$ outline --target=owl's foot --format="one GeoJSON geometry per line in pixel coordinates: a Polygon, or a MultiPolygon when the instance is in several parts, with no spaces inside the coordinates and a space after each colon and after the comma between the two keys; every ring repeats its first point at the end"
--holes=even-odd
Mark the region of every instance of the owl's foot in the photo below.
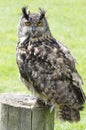
{"type": "Polygon", "coordinates": [[[51,106],[50,103],[46,102],[43,100],[38,98],[37,101],[37,102],[40,106],[44,106],[49,107],[51,106]]]}

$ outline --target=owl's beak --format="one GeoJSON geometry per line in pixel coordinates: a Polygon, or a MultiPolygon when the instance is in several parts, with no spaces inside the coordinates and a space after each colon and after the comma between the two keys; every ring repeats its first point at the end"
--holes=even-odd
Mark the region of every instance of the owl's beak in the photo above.
{"type": "Polygon", "coordinates": [[[36,29],[37,28],[33,26],[32,29],[33,35],[35,33],[36,29]]]}

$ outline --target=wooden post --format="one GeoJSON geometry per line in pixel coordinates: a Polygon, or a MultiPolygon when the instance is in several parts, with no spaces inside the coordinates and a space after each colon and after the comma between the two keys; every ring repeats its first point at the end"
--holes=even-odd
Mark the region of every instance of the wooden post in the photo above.
{"type": "Polygon", "coordinates": [[[51,113],[50,110],[50,108],[41,104],[41,105],[37,103],[37,99],[34,97],[24,94],[0,94],[0,130],[54,130],[54,109],[51,113]]]}

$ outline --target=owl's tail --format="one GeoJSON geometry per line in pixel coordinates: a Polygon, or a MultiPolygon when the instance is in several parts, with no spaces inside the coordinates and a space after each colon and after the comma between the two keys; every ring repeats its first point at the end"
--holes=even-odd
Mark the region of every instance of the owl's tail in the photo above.
{"type": "Polygon", "coordinates": [[[72,122],[76,122],[80,121],[80,114],[78,109],[72,108],[67,107],[69,106],[63,105],[65,106],[60,106],[57,114],[61,120],[66,121],[72,122]]]}

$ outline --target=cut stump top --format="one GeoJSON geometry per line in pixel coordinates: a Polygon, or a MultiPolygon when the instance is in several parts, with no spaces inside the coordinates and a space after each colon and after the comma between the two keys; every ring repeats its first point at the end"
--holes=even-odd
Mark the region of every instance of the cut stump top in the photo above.
{"type": "Polygon", "coordinates": [[[4,93],[0,94],[0,102],[1,104],[5,104],[16,107],[21,107],[33,109],[37,107],[38,108],[39,107],[43,107],[43,105],[38,104],[37,99],[36,97],[26,94],[14,93],[4,93]]]}

